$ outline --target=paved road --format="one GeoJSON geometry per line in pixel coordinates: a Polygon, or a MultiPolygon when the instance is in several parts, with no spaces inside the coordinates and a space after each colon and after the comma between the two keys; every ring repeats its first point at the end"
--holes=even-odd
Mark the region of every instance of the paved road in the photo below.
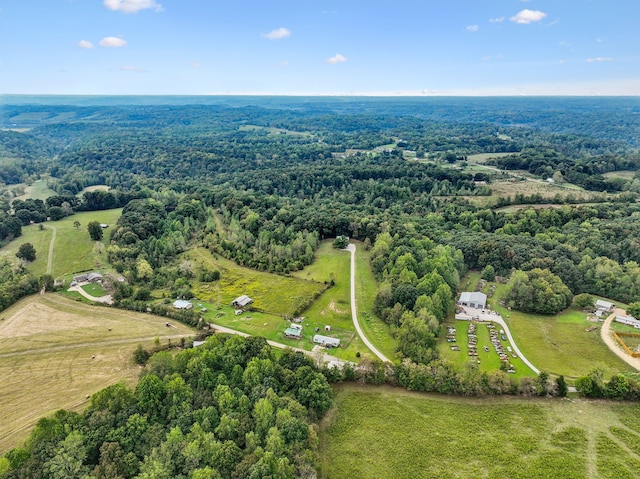
{"type": "Polygon", "coordinates": [[[504,320],[500,315],[487,312],[483,313],[482,310],[466,307],[464,307],[465,311],[472,316],[478,316],[480,320],[494,322],[502,326],[509,341],[514,351],[531,370],[540,375],[540,370],[535,367],[522,353],[517,346],[508,326],[504,320]]]}
{"type": "Polygon", "coordinates": [[[356,248],[355,244],[349,244],[346,249],[351,253],[350,287],[351,293],[351,305],[352,319],[357,332],[364,343],[382,362],[391,362],[380,351],[376,349],[374,345],[367,339],[359,324],[357,316],[356,296],[355,289],[355,258],[356,248]]]}
{"type": "Polygon", "coordinates": [[[640,370],[640,358],[635,358],[629,355],[624,351],[620,347],[615,339],[612,335],[610,328],[611,323],[616,315],[626,315],[625,311],[617,308],[604,322],[601,329],[601,338],[610,349],[615,354],[628,364],[637,370],[640,370]]]}
{"type": "Polygon", "coordinates": [[[57,230],[55,226],[52,226],[52,236],[50,242],[48,254],[47,268],[46,272],[47,274],[51,274],[52,270],[52,266],[54,249],[54,242],[55,244],[57,230]]]}

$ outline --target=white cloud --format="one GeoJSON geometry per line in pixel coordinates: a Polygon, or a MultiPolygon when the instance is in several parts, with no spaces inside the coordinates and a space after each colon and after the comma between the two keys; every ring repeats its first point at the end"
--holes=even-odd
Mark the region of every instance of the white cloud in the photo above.
{"type": "Polygon", "coordinates": [[[94,46],[92,42],[86,40],[82,40],[77,43],[77,45],[78,47],[84,49],[90,49],[94,46]]]}
{"type": "Polygon", "coordinates": [[[114,37],[110,36],[112,37],[106,37],[102,39],[99,43],[100,46],[105,47],[120,47],[125,46],[127,42],[123,39],[118,37],[114,37]]]}
{"type": "Polygon", "coordinates": [[[192,62],[191,65],[194,68],[198,68],[202,65],[198,62],[192,62]]]}
{"type": "Polygon", "coordinates": [[[271,40],[277,40],[286,38],[290,36],[291,35],[291,31],[286,28],[282,27],[265,34],[261,34],[261,37],[271,40]]]}
{"type": "Polygon", "coordinates": [[[601,38],[597,38],[594,40],[598,43],[604,42],[603,41],[603,39],[601,38]]]}
{"type": "Polygon", "coordinates": [[[516,15],[510,18],[511,21],[520,24],[528,24],[540,21],[548,15],[546,13],[538,10],[534,10],[524,9],[516,14],[516,15]]]}
{"type": "Polygon", "coordinates": [[[505,18],[504,16],[501,17],[491,18],[490,17],[489,22],[494,24],[496,23],[500,23],[504,22],[505,18]]]}
{"type": "Polygon", "coordinates": [[[470,25],[466,27],[466,30],[469,32],[477,32],[479,30],[479,26],[477,25],[470,25]]]}
{"type": "Polygon", "coordinates": [[[347,58],[338,52],[336,55],[327,59],[326,62],[330,64],[336,64],[338,63],[347,62],[347,58]]]}
{"type": "Polygon", "coordinates": [[[288,60],[285,60],[281,62],[276,65],[280,67],[284,67],[288,66],[289,63],[288,60]]]}
{"type": "Polygon", "coordinates": [[[608,62],[613,60],[613,58],[609,57],[594,57],[596,58],[591,58],[587,59],[587,62],[591,63],[596,62],[608,62]]]}
{"type": "Polygon", "coordinates": [[[124,71],[138,72],[140,73],[145,72],[147,71],[138,67],[126,65],[119,68],[121,69],[119,70],[124,71]]]}
{"type": "Polygon", "coordinates": [[[163,11],[162,5],[155,2],[155,0],[104,0],[104,6],[113,11],[120,11],[124,13],[135,13],[141,10],[154,8],[157,11],[163,11]]]}

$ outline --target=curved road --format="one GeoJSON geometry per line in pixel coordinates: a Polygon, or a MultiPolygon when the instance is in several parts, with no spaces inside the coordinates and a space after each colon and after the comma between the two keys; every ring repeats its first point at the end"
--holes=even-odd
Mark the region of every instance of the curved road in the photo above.
{"type": "Polygon", "coordinates": [[[487,321],[494,322],[502,326],[509,341],[514,351],[523,362],[533,371],[537,374],[540,375],[540,370],[533,365],[522,353],[517,346],[509,328],[506,322],[500,315],[485,313],[483,311],[473,308],[465,307],[465,312],[473,316],[477,315],[480,321],[487,321]]]}
{"type": "Polygon", "coordinates": [[[376,349],[374,345],[367,339],[359,324],[357,316],[355,285],[355,255],[356,249],[355,244],[349,244],[346,249],[351,253],[350,283],[352,319],[357,332],[360,337],[367,347],[383,362],[391,362],[380,351],[376,349]]]}
{"type": "Polygon", "coordinates": [[[610,330],[611,323],[616,315],[626,315],[625,311],[617,308],[604,322],[601,329],[601,337],[604,342],[610,349],[615,354],[628,364],[637,370],[640,370],[640,358],[635,358],[625,353],[619,346],[617,342],[613,337],[610,330]]]}

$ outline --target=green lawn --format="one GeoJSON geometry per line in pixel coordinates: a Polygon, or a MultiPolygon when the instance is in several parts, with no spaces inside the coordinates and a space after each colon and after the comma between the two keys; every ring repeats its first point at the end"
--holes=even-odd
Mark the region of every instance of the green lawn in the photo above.
{"type": "Polygon", "coordinates": [[[56,235],[52,259],[52,267],[51,274],[57,278],[77,272],[95,269],[103,269],[107,264],[105,246],[108,237],[109,229],[105,230],[105,239],[100,242],[93,241],[89,236],[86,225],[93,220],[114,226],[121,213],[122,209],[115,209],[101,211],[77,213],[61,220],[42,223],[42,231],[39,225],[30,225],[22,228],[23,234],[1,249],[0,253],[13,257],[22,243],[31,242],[36,249],[37,258],[34,262],[28,265],[28,269],[37,277],[47,272],[47,267],[49,248],[54,229],[56,235]],[[73,225],[74,221],[79,221],[81,225],[77,230],[73,225]]]}
{"type": "Polygon", "coordinates": [[[377,348],[389,359],[392,360],[396,357],[397,341],[393,338],[391,328],[378,317],[374,312],[374,304],[378,285],[370,265],[370,256],[369,252],[365,250],[363,243],[353,241],[356,245],[356,298],[359,324],[365,335],[373,344],[377,348]]]}
{"type": "Polygon", "coordinates": [[[587,321],[587,314],[572,307],[561,313],[551,316],[527,314],[513,310],[509,311],[498,305],[498,299],[505,293],[506,285],[498,285],[494,298],[489,301],[492,307],[500,313],[507,322],[521,351],[538,369],[573,379],[586,374],[595,367],[603,367],[606,376],[619,372],[629,372],[633,371],[628,365],[611,352],[601,339],[599,324],[587,321]],[[596,330],[586,331],[593,326],[598,326],[596,330]]]}
{"type": "Polygon", "coordinates": [[[336,387],[336,406],[327,415],[321,424],[321,464],[319,477],[323,479],[346,478],[354,479],[383,478],[405,479],[428,478],[503,478],[518,479],[555,478],[637,478],[640,465],[640,406],[602,401],[547,399],[528,399],[509,397],[474,399],[413,393],[398,388],[345,384],[336,387]]]}
{"type": "Polygon", "coordinates": [[[92,296],[96,297],[100,297],[105,295],[108,294],[101,285],[100,285],[96,283],[92,283],[82,286],[82,289],[87,293],[92,296]]]}

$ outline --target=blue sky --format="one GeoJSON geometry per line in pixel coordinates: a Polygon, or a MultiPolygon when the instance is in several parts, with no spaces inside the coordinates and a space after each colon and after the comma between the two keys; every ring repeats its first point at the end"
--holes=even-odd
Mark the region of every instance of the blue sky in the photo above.
{"type": "Polygon", "coordinates": [[[0,94],[238,94],[503,95],[640,95],[640,0],[339,0],[0,0],[0,94]]]}

